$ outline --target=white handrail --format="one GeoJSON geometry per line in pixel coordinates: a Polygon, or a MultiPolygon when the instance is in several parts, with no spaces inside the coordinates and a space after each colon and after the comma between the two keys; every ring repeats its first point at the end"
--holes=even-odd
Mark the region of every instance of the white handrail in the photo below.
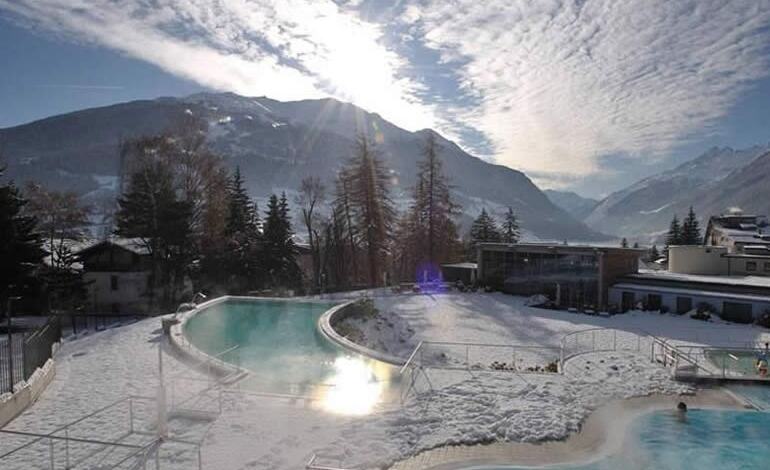
{"type": "Polygon", "coordinates": [[[418,352],[421,348],[423,344],[423,341],[420,341],[400,370],[399,373],[400,375],[404,375],[403,374],[409,366],[418,352]]]}

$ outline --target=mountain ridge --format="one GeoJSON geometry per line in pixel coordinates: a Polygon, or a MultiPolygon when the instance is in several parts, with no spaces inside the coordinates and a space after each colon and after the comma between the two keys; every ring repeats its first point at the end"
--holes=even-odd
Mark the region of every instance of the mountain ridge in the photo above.
{"type": "MultiPolygon", "coordinates": [[[[595,230],[641,240],[658,241],[675,214],[682,218],[691,205],[704,223],[710,215],[717,215],[730,207],[731,190],[727,183],[734,174],[741,171],[770,150],[770,143],[737,150],[730,147],[713,147],[697,157],[687,161],[670,170],[664,171],[641,180],[619,191],[614,192],[601,201],[596,206],[583,220],[595,230]]],[[[745,209],[750,210],[769,211],[770,207],[747,199],[750,204],[745,209]]],[[[753,183],[750,187],[759,194],[762,188],[753,183]]]]}
{"type": "Polygon", "coordinates": [[[558,240],[599,240],[607,237],[590,229],[553,204],[525,174],[513,169],[487,162],[469,154],[433,130],[407,131],[375,114],[331,98],[283,102],[264,97],[245,97],[231,93],[199,93],[180,98],[162,97],[151,100],[138,100],[71,112],[0,130],[0,145],[5,153],[9,176],[20,181],[35,180],[59,189],[72,189],[93,198],[113,197],[120,170],[118,147],[121,140],[143,135],[154,135],[169,129],[174,123],[191,115],[205,122],[210,148],[224,157],[228,167],[239,166],[252,196],[262,197],[274,191],[296,189],[304,176],[317,175],[331,188],[336,172],[350,156],[356,136],[363,133],[376,144],[382,158],[392,171],[395,198],[405,200],[413,183],[425,132],[434,132],[439,138],[445,170],[455,187],[455,195],[466,210],[462,222],[466,225],[483,207],[500,216],[510,204],[521,218],[523,227],[536,238],[558,240]]]}

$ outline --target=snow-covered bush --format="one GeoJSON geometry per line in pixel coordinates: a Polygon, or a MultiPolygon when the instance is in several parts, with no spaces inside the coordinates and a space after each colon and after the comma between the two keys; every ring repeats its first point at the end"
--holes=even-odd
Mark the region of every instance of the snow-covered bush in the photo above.
{"type": "Polygon", "coordinates": [[[755,321],[757,325],[767,328],[770,328],[770,309],[766,309],[762,314],[761,313],[755,321]]]}

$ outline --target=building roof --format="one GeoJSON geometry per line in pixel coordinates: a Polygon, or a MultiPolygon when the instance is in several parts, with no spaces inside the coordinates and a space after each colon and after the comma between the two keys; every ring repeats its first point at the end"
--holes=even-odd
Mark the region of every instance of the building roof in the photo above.
{"type": "Polygon", "coordinates": [[[442,264],[441,267],[443,268],[468,269],[477,269],[477,263],[467,262],[461,262],[463,263],[458,263],[442,264]]]}
{"type": "Polygon", "coordinates": [[[141,238],[133,238],[111,237],[105,240],[95,240],[85,246],[75,253],[81,256],[97,248],[110,245],[119,247],[138,255],[150,255],[150,250],[146,243],[141,238]]]}
{"type": "Polygon", "coordinates": [[[634,280],[649,280],[679,282],[719,285],[749,287],[766,288],[770,289],[770,277],[756,276],[732,276],[710,275],[703,275],[676,273],[665,271],[640,270],[638,274],[631,274],[624,276],[625,279],[634,280]]]}
{"type": "Polygon", "coordinates": [[[499,250],[544,251],[578,252],[599,251],[607,253],[611,252],[618,253],[631,253],[640,255],[647,250],[640,248],[628,248],[613,246],[578,244],[540,243],[531,242],[510,244],[506,243],[492,242],[484,242],[477,245],[482,248],[487,248],[499,250]]]}
{"type": "Polygon", "coordinates": [[[766,302],[770,303],[770,296],[743,294],[729,292],[673,287],[663,287],[645,284],[629,282],[624,282],[611,286],[615,289],[628,290],[639,290],[652,291],[655,293],[664,293],[685,295],[703,297],[711,297],[723,299],[760,302],[766,302]]]}

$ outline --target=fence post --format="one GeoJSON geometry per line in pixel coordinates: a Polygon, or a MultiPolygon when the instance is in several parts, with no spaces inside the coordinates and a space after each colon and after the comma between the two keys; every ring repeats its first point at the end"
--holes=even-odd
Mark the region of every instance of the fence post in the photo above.
{"type": "Polygon", "coordinates": [[[130,433],[134,433],[133,416],[133,399],[129,397],[129,427],[130,433]]]}
{"type": "Polygon", "coordinates": [[[466,367],[469,368],[470,368],[469,357],[469,347],[470,346],[466,345],[466,367]]]}
{"type": "Polygon", "coordinates": [[[65,427],[64,431],[65,439],[65,463],[66,467],[64,467],[68,470],[70,469],[69,447],[68,431],[68,427],[65,427]]]}
{"type": "Polygon", "coordinates": [[[49,448],[50,466],[51,470],[54,470],[55,466],[54,459],[54,451],[53,438],[49,436],[49,448]]]}

